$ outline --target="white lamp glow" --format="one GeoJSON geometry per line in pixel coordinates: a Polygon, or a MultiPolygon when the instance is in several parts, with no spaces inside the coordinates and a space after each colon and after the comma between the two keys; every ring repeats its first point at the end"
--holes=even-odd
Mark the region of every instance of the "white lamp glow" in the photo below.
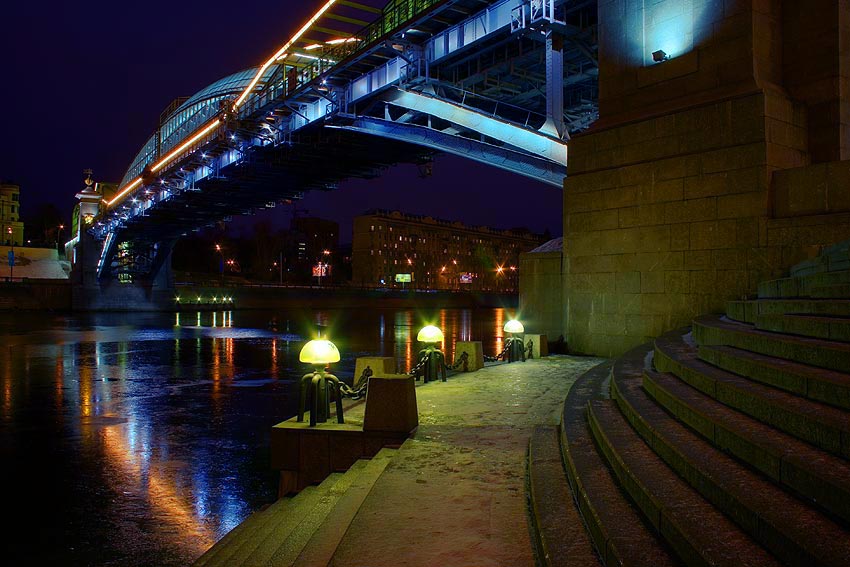
{"type": "Polygon", "coordinates": [[[518,320],[512,319],[506,323],[504,327],[504,331],[510,333],[524,333],[524,326],[518,320]]]}
{"type": "Polygon", "coordinates": [[[316,339],[308,342],[302,349],[299,356],[301,362],[312,364],[326,364],[340,361],[340,354],[336,346],[328,340],[322,339],[316,339]]]}
{"type": "Polygon", "coordinates": [[[444,336],[442,332],[437,326],[429,325],[420,330],[417,336],[417,340],[424,343],[432,343],[441,342],[444,340],[444,336]]]}

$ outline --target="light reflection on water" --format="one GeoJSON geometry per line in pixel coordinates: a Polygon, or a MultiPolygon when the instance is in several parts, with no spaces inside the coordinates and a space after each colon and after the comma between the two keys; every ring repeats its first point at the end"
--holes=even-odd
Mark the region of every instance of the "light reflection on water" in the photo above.
{"type": "Polygon", "coordinates": [[[481,310],[444,310],[425,313],[409,310],[332,310],[279,313],[235,312],[64,317],[0,315],[0,459],[0,483],[12,495],[5,509],[17,521],[7,540],[13,543],[11,558],[21,557],[31,564],[61,561],[65,564],[106,565],[186,565],[254,510],[274,500],[277,479],[269,467],[268,440],[270,426],[294,414],[293,380],[305,370],[296,358],[304,341],[320,332],[337,343],[344,357],[333,369],[339,377],[352,377],[355,357],[367,355],[396,356],[401,372],[413,366],[420,348],[415,339],[420,326],[436,323],[443,328],[449,361],[459,340],[482,340],[489,355],[501,351],[504,310],[481,310]]]}

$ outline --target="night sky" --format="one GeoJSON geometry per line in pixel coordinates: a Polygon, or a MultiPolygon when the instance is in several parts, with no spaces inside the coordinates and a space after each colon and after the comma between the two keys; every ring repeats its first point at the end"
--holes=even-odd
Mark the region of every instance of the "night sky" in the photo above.
{"type": "MultiPolygon", "coordinates": [[[[96,180],[118,182],[144,141],[153,131],[164,108],[177,96],[188,96],[214,81],[233,72],[262,62],[285,42],[321,3],[317,0],[223,2],[219,0],[122,2],[100,0],[84,2],[13,2],[2,9],[2,78],[0,100],[3,109],[0,160],[0,178],[22,185],[23,215],[44,203],[53,203],[69,216],[76,192],[83,187],[82,169],[93,168],[96,180]]],[[[547,228],[556,236],[561,234],[561,190],[487,166],[451,156],[440,156],[435,163],[433,176],[422,180],[414,166],[403,165],[389,170],[381,179],[346,181],[338,191],[309,194],[299,206],[315,215],[340,221],[343,240],[350,240],[351,218],[371,208],[387,208],[504,228],[524,226],[541,233],[547,228]]],[[[290,210],[280,207],[267,213],[282,227],[288,225],[290,210]]],[[[236,223],[244,231],[251,221],[236,223]]]]}

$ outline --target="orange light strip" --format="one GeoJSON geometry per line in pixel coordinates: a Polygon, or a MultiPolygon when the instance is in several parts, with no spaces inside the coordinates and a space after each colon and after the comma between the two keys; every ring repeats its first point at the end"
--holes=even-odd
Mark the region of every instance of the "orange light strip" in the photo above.
{"type": "Polygon", "coordinates": [[[106,205],[108,208],[113,206],[113,204],[117,203],[131,191],[142,183],[142,177],[137,177],[131,182],[115,196],[112,200],[107,202],[106,205]]]}
{"type": "MultiPolygon", "coordinates": [[[[205,126],[193,136],[157,162],[151,167],[151,171],[155,173],[161,169],[176,157],[183,153],[192,145],[218,127],[221,123],[221,119],[216,118],[205,126]]],[[[137,177],[120,191],[114,198],[106,203],[107,208],[110,208],[121,201],[130,192],[142,183],[142,177],[137,177]]]]}
{"type": "Polygon", "coordinates": [[[222,122],[220,118],[216,118],[194,135],[157,162],[151,168],[152,172],[156,172],[163,168],[166,164],[182,153],[192,145],[218,127],[222,122]]]}
{"type": "MultiPolygon", "coordinates": [[[[269,67],[277,61],[287,55],[287,50],[296,42],[335,4],[337,0],[328,0],[294,36],[279,50],[263,64],[249,84],[234,103],[233,108],[237,109],[246,99],[269,67]]],[[[221,119],[217,118],[207,125],[185,142],[153,165],[151,171],[157,172],[199,139],[205,136],[221,124],[221,119]]],[[[110,201],[106,203],[108,209],[121,201],[129,193],[142,183],[142,177],[137,177],[126,186],[110,201]]]]}
{"type": "Polygon", "coordinates": [[[233,108],[236,109],[244,102],[269,67],[279,59],[285,57],[287,50],[307,32],[311,26],[317,22],[333,5],[338,0],[328,0],[324,6],[280,49],[262,65],[255,76],[243,92],[234,103],[233,108]]]}

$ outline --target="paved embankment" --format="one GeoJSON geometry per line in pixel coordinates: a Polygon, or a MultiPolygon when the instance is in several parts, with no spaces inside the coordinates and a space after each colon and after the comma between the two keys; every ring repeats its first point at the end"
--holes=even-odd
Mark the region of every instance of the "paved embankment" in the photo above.
{"type": "Polygon", "coordinates": [[[408,565],[509,566],[534,565],[532,536],[527,525],[526,453],[535,425],[557,425],[563,401],[575,379],[601,359],[558,356],[507,365],[496,366],[416,388],[421,423],[414,437],[404,444],[370,492],[339,545],[330,565],[341,566],[369,565],[373,567],[408,565]]]}

